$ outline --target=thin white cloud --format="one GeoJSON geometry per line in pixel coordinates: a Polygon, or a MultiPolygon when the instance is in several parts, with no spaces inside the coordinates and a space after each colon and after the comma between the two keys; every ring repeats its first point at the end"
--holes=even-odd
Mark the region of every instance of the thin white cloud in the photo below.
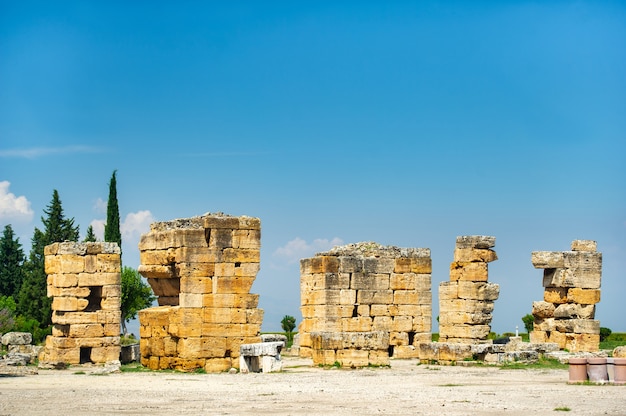
{"type": "Polygon", "coordinates": [[[10,182],[6,181],[0,181],[0,223],[5,225],[13,222],[22,223],[29,223],[32,221],[34,213],[31,207],[31,204],[25,196],[17,196],[10,192],[9,193],[10,182]]]}
{"type": "Polygon", "coordinates": [[[0,157],[5,158],[19,158],[34,159],[46,156],[55,155],[59,155],[79,153],[100,153],[105,151],[105,149],[91,146],[79,145],[72,145],[74,146],[54,147],[39,147],[15,149],[0,149],[0,157]]]}
{"type": "Polygon", "coordinates": [[[185,153],[180,156],[187,157],[230,157],[251,156],[257,156],[261,155],[272,154],[272,152],[263,151],[255,152],[241,152],[234,151],[230,152],[207,152],[185,153]]]}
{"type": "Polygon", "coordinates": [[[136,240],[138,241],[141,234],[149,231],[151,223],[155,221],[155,220],[152,214],[148,209],[134,213],[129,213],[120,226],[120,230],[122,234],[122,239],[136,240]]]}
{"type": "Polygon", "coordinates": [[[92,226],[94,233],[98,241],[103,241],[104,239],[104,226],[106,221],[97,219],[98,220],[95,220],[91,221],[90,225],[92,226]]]}
{"type": "Polygon", "coordinates": [[[297,236],[296,238],[288,242],[283,246],[278,248],[274,251],[273,256],[280,259],[288,264],[292,264],[297,262],[301,259],[313,256],[315,253],[328,250],[335,246],[343,244],[343,240],[337,237],[330,240],[328,239],[316,239],[309,243],[297,236]]]}
{"type": "MultiPolygon", "coordinates": [[[[124,245],[128,239],[131,242],[138,242],[141,234],[148,232],[150,228],[150,224],[155,221],[150,211],[146,210],[133,213],[129,213],[120,225],[120,229],[122,236],[122,241],[124,245]]],[[[95,219],[89,223],[93,227],[94,233],[99,241],[104,241],[104,232],[106,221],[105,219],[95,219]]]]}
{"type": "Polygon", "coordinates": [[[93,208],[94,212],[101,214],[105,214],[107,210],[107,202],[102,199],[103,198],[98,198],[94,203],[94,204],[93,208]]]}

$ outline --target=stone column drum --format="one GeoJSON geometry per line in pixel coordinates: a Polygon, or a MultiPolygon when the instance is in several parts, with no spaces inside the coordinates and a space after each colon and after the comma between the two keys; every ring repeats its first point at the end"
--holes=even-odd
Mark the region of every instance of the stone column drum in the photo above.
{"type": "Polygon", "coordinates": [[[487,339],[490,332],[490,327],[495,300],[499,298],[499,284],[488,283],[488,263],[497,260],[497,255],[492,249],[495,245],[495,237],[489,236],[461,236],[456,239],[454,259],[450,267],[450,281],[440,283],[439,290],[439,303],[440,307],[439,322],[439,343],[452,343],[473,344],[487,339]]]}
{"type": "Polygon", "coordinates": [[[96,363],[101,364],[118,361],[120,357],[121,289],[121,268],[120,249],[117,243],[101,242],[78,243],[74,241],[50,244],[44,248],[48,296],[52,298],[52,335],[47,337],[45,347],[40,357],[40,362],[45,365],[76,364],[96,363]]]}

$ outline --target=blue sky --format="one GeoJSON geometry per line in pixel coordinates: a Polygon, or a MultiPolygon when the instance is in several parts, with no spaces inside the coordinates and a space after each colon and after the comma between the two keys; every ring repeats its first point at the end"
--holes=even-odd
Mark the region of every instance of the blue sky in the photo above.
{"type": "Polygon", "coordinates": [[[437,284],[448,279],[456,235],[495,235],[499,260],[490,264],[490,281],[501,284],[500,298],[495,304],[493,330],[500,333],[523,327],[521,319],[543,295],[542,271],[532,268],[530,252],[568,250],[573,239],[595,239],[604,257],[602,295],[596,316],[605,327],[626,332],[622,303],[626,287],[626,7],[623,2],[130,2],[0,2],[0,226],[11,223],[26,250],[54,189],[58,190],[67,217],[74,217],[83,234],[91,223],[99,230],[104,219],[110,174],[117,169],[118,196],[123,226],[124,265],[138,267],[138,240],[150,223],[214,212],[260,217],[262,224],[261,270],[253,287],[265,312],[264,331],[279,330],[282,316],[295,315],[299,323],[299,260],[337,245],[371,240],[385,245],[431,248],[433,261],[433,322],[438,312],[437,284]]]}

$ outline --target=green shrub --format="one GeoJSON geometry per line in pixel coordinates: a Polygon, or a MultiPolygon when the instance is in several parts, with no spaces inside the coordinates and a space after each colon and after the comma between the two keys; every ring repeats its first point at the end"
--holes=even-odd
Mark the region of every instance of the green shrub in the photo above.
{"type": "Polygon", "coordinates": [[[600,341],[606,341],[609,336],[610,336],[612,332],[611,329],[605,327],[601,327],[600,330],[600,341]]]}

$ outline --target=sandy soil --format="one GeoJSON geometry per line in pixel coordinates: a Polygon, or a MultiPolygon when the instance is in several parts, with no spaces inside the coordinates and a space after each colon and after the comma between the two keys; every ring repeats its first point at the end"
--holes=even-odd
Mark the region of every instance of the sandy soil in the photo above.
{"type": "Polygon", "coordinates": [[[0,415],[198,415],[202,414],[221,415],[378,415],[549,415],[561,414],[576,415],[626,415],[626,386],[568,385],[568,370],[505,370],[494,367],[474,367],[419,365],[415,360],[393,360],[390,368],[351,370],[313,368],[310,361],[294,357],[283,357],[284,371],[280,373],[260,374],[224,374],[138,373],[89,374],[94,369],[38,370],[38,374],[16,376],[0,375],[0,415]],[[557,408],[568,408],[572,410],[560,412],[557,408]]]}

